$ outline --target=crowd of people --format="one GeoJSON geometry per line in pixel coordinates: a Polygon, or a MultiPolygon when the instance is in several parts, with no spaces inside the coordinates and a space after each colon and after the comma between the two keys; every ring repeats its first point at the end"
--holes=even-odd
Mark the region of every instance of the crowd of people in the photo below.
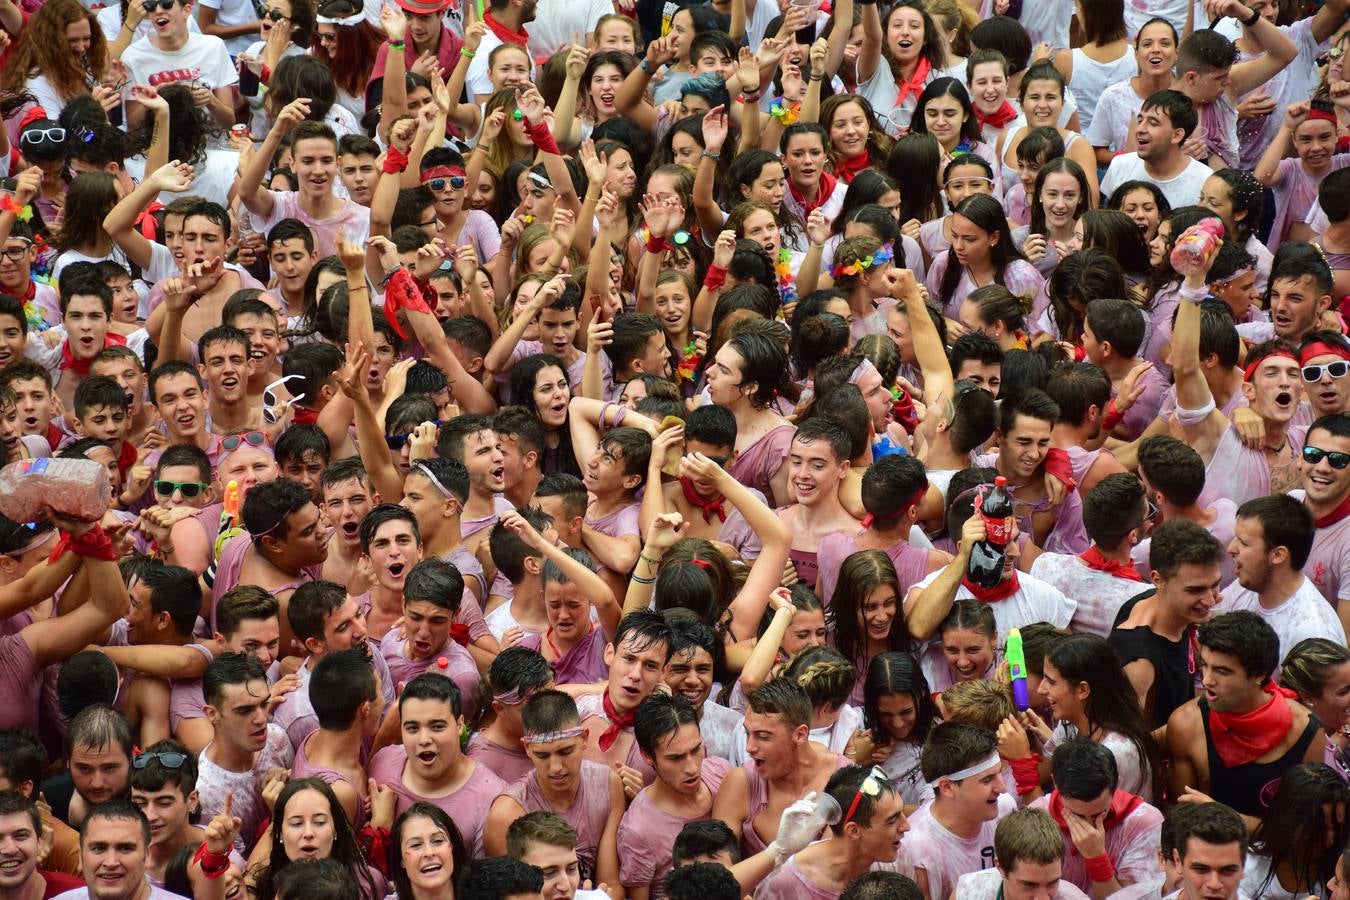
{"type": "Polygon", "coordinates": [[[0,899],[718,900],[1350,899],[1350,48],[1350,0],[266,0],[0,0],[0,461],[13,481],[76,470],[111,500],[81,519],[52,491],[33,522],[0,517],[0,899]]]}

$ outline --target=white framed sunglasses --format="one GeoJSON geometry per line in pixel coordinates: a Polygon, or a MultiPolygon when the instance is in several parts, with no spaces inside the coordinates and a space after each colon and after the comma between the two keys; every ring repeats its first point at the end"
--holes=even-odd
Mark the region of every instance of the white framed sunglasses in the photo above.
{"type": "Polygon", "coordinates": [[[269,424],[274,424],[282,419],[290,407],[305,398],[305,394],[301,393],[292,397],[283,403],[277,395],[276,389],[293,380],[303,378],[298,374],[292,374],[278,379],[265,387],[262,395],[263,403],[263,418],[269,424]]]}

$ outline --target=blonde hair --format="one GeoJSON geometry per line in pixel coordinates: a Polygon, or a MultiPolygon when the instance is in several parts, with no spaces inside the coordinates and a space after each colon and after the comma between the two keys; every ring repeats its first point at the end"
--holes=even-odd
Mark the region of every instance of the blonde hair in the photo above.
{"type": "Polygon", "coordinates": [[[945,721],[963,722],[974,725],[995,734],[999,726],[1007,717],[1016,714],[1010,688],[1007,684],[989,680],[975,680],[956,683],[941,693],[941,698],[945,721]]]}
{"type": "Polygon", "coordinates": [[[1047,812],[1039,809],[1020,808],[1002,818],[996,828],[994,840],[994,851],[999,866],[1005,875],[1010,875],[1020,859],[1035,864],[1048,864],[1063,860],[1065,852],[1064,838],[1058,826],[1047,812]]]}
{"type": "Polygon", "coordinates": [[[813,707],[827,706],[838,708],[845,704],[857,681],[858,671],[854,664],[833,648],[828,646],[814,646],[805,649],[789,660],[782,672],[782,676],[796,682],[805,692],[813,707]]]}
{"type": "Polygon", "coordinates": [[[955,35],[948,43],[948,53],[960,57],[968,57],[971,52],[970,33],[980,21],[979,16],[969,7],[958,0],[926,0],[925,6],[943,31],[944,40],[948,31],[955,31],[955,35]]]}

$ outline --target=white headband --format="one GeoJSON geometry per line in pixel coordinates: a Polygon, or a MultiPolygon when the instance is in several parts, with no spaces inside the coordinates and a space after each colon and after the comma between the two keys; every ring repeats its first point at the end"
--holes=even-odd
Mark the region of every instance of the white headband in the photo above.
{"type": "Polygon", "coordinates": [[[959,781],[985,771],[997,765],[1001,767],[1002,761],[996,751],[986,758],[956,772],[939,777],[954,781],[959,781]]]}
{"type": "Polygon", "coordinates": [[[365,18],[364,12],[358,12],[343,18],[336,18],[319,15],[316,16],[315,20],[317,24],[326,24],[353,27],[359,25],[365,18]]]}

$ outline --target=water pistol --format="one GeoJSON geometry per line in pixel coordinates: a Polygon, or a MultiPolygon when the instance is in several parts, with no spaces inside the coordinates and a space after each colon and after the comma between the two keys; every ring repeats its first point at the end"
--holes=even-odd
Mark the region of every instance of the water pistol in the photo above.
{"type": "Polygon", "coordinates": [[[226,486],[223,498],[219,534],[214,546],[215,559],[219,559],[223,546],[229,539],[242,532],[240,516],[240,492],[238,482],[232,479],[226,486]]]}
{"type": "Polygon", "coordinates": [[[1009,633],[1005,651],[1005,658],[1008,663],[1013,696],[1015,707],[1019,712],[1030,709],[1026,662],[1019,628],[1012,628],[1009,633]]]}

